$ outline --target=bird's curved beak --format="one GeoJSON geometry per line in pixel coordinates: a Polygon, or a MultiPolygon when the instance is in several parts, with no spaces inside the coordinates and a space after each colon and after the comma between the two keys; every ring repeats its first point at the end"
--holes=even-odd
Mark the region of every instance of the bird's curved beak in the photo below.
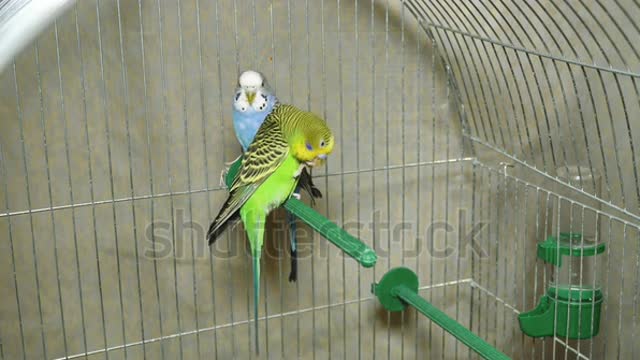
{"type": "Polygon", "coordinates": [[[248,92],[246,93],[247,99],[249,104],[252,104],[255,98],[256,94],[256,92],[248,92]]]}

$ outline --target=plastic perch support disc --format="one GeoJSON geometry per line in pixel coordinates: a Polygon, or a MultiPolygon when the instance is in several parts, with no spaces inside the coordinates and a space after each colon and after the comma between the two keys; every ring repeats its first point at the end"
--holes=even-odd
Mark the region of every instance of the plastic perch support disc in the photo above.
{"type": "Polygon", "coordinates": [[[372,284],[372,291],[386,310],[394,312],[402,311],[406,308],[407,304],[400,299],[396,294],[395,289],[400,286],[404,286],[409,289],[417,293],[418,289],[418,276],[411,270],[404,267],[399,267],[390,270],[383,276],[379,283],[372,284]]]}

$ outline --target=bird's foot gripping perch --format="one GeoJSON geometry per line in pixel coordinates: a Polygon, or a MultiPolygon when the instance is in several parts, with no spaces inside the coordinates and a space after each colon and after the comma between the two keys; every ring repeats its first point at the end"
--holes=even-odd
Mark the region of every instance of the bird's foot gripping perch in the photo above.
{"type": "Polygon", "coordinates": [[[305,161],[307,162],[300,163],[299,167],[295,173],[294,174],[294,178],[298,178],[306,168],[310,169],[314,167],[319,166],[323,164],[326,158],[326,156],[322,155],[324,156],[319,156],[310,161],[305,161]]]}
{"type": "Polygon", "coordinates": [[[299,178],[302,173],[304,170],[306,166],[306,164],[305,163],[301,163],[296,171],[294,172],[293,177],[294,178],[299,178]]]}

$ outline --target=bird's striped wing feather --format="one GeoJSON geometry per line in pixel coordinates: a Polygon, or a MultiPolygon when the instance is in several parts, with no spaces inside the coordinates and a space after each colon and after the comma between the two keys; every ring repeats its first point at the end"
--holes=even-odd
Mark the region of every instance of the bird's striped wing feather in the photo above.
{"type": "Polygon", "coordinates": [[[257,189],[287,158],[289,147],[278,124],[277,117],[270,115],[261,126],[255,138],[245,154],[241,167],[240,172],[230,187],[230,194],[215,220],[211,224],[207,234],[209,244],[213,243],[224,230],[230,221],[236,218],[240,209],[257,189]]]}
{"type": "Polygon", "coordinates": [[[262,181],[277,169],[280,164],[285,160],[289,150],[288,144],[282,133],[278,123],[276,115],[269,115],[258,131],[252,143],[249,147],[242,162],[242,166],[239,175],[231,186],[231,190],[262,181]]]}

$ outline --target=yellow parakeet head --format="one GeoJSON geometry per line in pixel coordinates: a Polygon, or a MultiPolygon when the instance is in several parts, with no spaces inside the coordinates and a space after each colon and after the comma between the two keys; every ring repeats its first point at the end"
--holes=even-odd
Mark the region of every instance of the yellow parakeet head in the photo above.
{"type": "Polygon", "coordinates": [[[293,152],[295,157],[299,160],[306,163],[310,166],[314,166],[321,165],[327,157],[333,150],[335,142],[334,137],[329,128],[325,125],[323,121],[314,121],[313,126],[305,127],[301,133],[293,142],[293,152]]]}

